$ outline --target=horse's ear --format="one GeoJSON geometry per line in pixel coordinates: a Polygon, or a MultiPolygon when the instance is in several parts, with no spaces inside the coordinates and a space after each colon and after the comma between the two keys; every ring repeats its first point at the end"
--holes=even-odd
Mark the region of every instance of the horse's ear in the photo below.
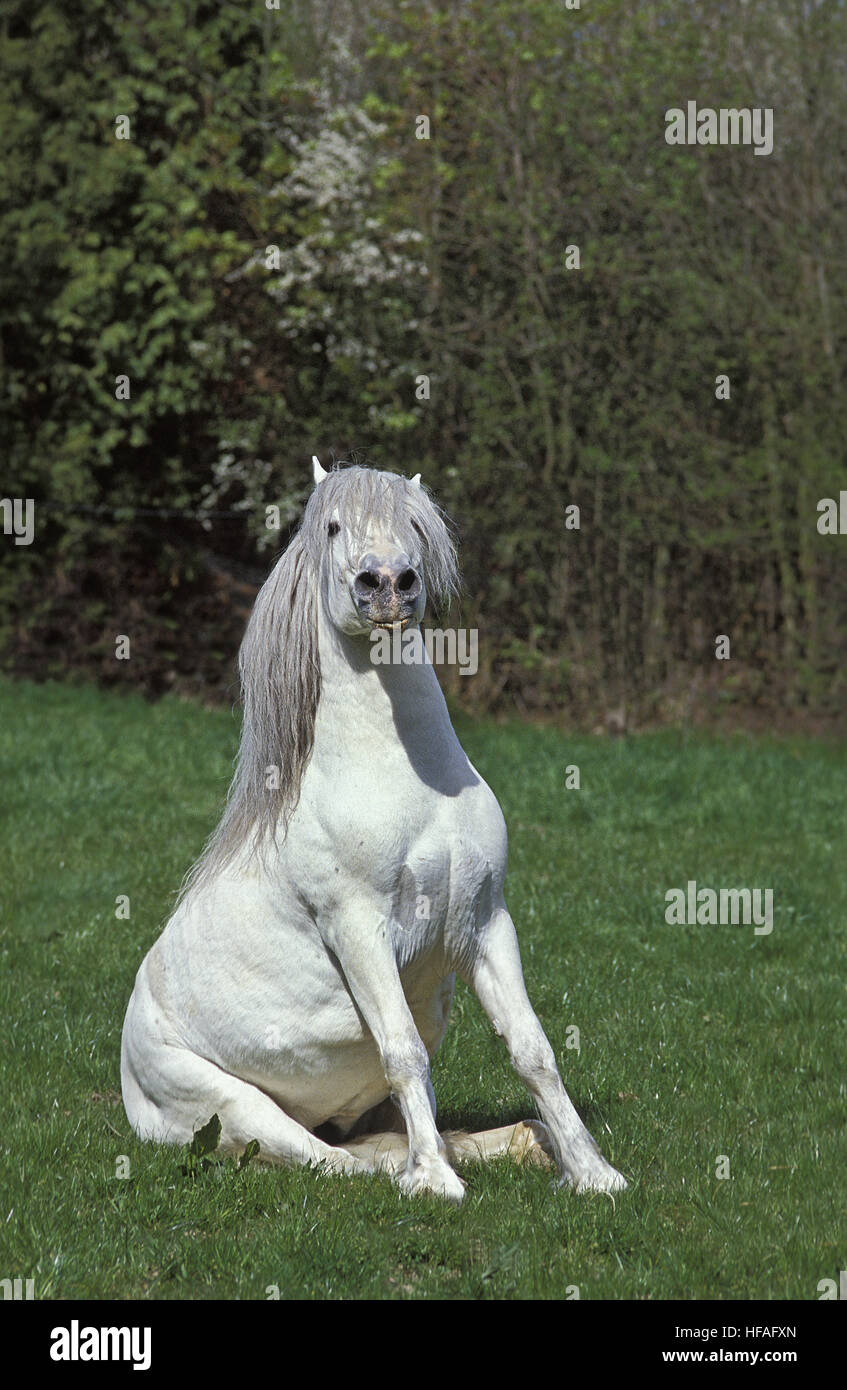
{"type": "Polygon", "coordinates": [[[420,488],[421,484],[421,475],[422,474],[418,473],[410,480],[412,485],[416,487],[420,488]]]}
{"type": "Polygon", "coordinates": [[[317,456],[312,456],[313,471],[314,481],[316,485],[325,479],[328,475],[327,471],[323,469],[317,456]]]}

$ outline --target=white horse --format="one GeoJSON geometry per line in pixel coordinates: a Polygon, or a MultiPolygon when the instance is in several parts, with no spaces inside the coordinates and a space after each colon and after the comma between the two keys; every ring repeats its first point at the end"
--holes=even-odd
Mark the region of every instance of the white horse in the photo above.
{"type": "Polygon", "coordinates": [[[563,1181],[579,1189],[620,1190],[626,1181],[602,1156],[563,1088],[551,1048],[526,995],[514,925],[503,898],[508,838],[499,805],[456,739],[436,676],[422,644],[415,664],[375,664],[371,633],[420,623],[429,591],[443,600],[457,585],[455,548],[440,512],[416,479],[355,467],[325,472],[315,459],[315,484],[302,525],[258,595],[240,652],[244,718],[238,764],[223,819],[183,889],[176,911],[139,968],[122,1032],[121,1079],[126,1114],[139,1137],[182,1144],[216,1112],[221,1120],[221,1150],[238,1153],[255,1137],[265,1161],[347,1172],[388,1171],[405,1193],[429,1191],[460,1201],[465,1187],[451,1163],[503,1153],[555,1163],[563,1181]],[[474,989],[539,1109],[541,1120],[475,1135],[439,1135],[429,1064],[445,1033],[457,973],[474,989]]]}

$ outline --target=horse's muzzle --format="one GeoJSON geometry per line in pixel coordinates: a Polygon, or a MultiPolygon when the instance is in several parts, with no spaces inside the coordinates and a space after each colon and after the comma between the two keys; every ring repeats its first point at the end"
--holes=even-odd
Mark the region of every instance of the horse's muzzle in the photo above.
{"type": "Polygon", "coordinates": [[[391,624],[409,619],[414,615],[423,589],[421,577],[404,555],[391,560],[381,560],[368,554],[352,584],[353,596],[361,614],[375,624],[391,624]]]}

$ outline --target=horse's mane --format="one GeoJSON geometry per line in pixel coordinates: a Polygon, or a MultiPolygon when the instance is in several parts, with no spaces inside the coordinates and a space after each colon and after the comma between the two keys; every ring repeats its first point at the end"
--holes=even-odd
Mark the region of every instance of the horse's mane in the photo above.
{"type": "Polygon", "coordinates": [[[376,522],[409,553],[420,554],[427,590],[437,608],[446,606],[460,585],[455,543],[443,514],[425,490],[396,474],[353,466],[333,469],[311,494],[299,529],[269,575],[257,597],[239,652],[243,721],[239,753],[223,816],[182,886],[180,898],[211,879],[249,845],[250,856],[263,850],[281,825],[284,836],[299,797],[302,777],[312,749],[321,678],[317,636],[318,603],[323,564],[329,552],[328,525],[338,521],[349,561],[362,550],[367,527],[376,522]],[[268,778],[268,768],[277,768],[279,777],[268,778]]]}

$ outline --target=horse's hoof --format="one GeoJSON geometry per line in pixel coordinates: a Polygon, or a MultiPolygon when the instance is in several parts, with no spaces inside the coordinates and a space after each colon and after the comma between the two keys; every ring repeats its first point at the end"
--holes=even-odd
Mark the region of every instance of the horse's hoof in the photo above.
{"type": "Polygon", "coordinates": [[[509,1153],[517,1163],[548,1168],[553,1167],[552,1147],[548,1130],[542,1122],[535,1120],[521,1121],[516,1125],[509,1146],[509,1153]]]}
{"type": "Polygon", "coordinates": [[[558,1188],[571,1187],[578,1193],[593,1191],[612,1193],[625,1190],[628,1186],[626,1179],[609,1164],[603,1163],[602,1167],[593,1168],[575,1176],[563,1175],[554,1186],[558,1188]]]}
{"type": "Polygon", "coordinates": [[[463,1200],[465,1193],[465,1184],[454,1171],[442,1159],[421,1161],[411,1170],[405,1169],[396,1179],[398,1185],[405,1195],[428,1193],[445,1198],[458,1204],[463,1200]]]}

